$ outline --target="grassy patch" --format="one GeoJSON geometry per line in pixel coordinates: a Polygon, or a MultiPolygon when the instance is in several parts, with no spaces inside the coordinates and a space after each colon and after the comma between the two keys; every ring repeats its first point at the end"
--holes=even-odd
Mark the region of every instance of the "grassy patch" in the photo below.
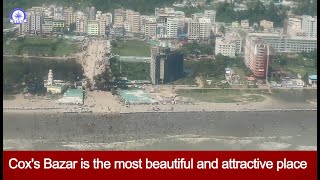
{"type": "Polygon", "coordinates": [[[149,47],[149,44],[145,42],[137,40],[131,40],[127,41],[123,41],[117,42],[117,47],[113,47],[112,50],[113,53],[118,54],[121,56],[136,56],[149,57],[151,54],[149,47]]]}
{"type": "Polygon", "coordinates": [[[21,55],[26,54],[36,56],[44,56],[42,55],[51,56],[68,56],[74,53],[78,52],[78,46],[75,44],[64,40],[53,38],[26,37],[28,38],[19,38],[16,40],[10,42],[10,44],[6,44],[5,49],[6,49],[12,54],[16,54],[21,55]]]}
{"type": "Polygon", "coordinates": [[[230,103],[249,102],[260,102],[266,99],[263,96],[255,94],[247,94],[247,92],[241,90],[231,89],[195,89],[193,90],[178,90],[177,93],[180,96],[187,97],[202,101],[218,103],[230,103]]]}
{"type": "Polygon", "coordinates": [[[197,85],[195,79],[191,76],[187,76],[187,77],[177,80],[169,84],[178,85],[197,85]]]}
{"type": "Polygon", "coordinates": [[[120,62],[121,64],[121,70],[122,76],[124,76],[128,78],[130,80],[150,80],[150,65],[149,63],[135,62],[120,62]]]}
{"type": "Polygon", "coordinates": [[[16,97],[12,95],[3,95],[3,100],[14,100],[16,97]]]}
{"type": "Polygon", "coordinates": [[[13,25],[9,20],[9,18],[4,18],[3,21],[3,29],[9,29],[13,27],[13,25]]]}

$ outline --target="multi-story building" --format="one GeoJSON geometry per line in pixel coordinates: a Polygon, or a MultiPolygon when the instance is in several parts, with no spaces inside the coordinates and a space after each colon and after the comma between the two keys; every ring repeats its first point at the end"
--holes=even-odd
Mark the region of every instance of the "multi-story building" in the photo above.
{"type": "Polygon", "coordinates": [[[302,29],[306,34],[307,37],[317,37],[317,16],[313,17],[307,15],[303,15],[302,18],[302,29]]]}
{"type": "Polygon", "coordinates": [[[167,23],[167,34],[166,32],[167,38],[177,38],[178,24],[178,20],[176,19],[169,19],[167,23]]]}
{"type": "Polygon", "coordinates": [[[166,38],[167,32],[167,27],[165,25],[161,24],[157,24],[156,30],[156,34],[157,38],[166,38]]]}
{"type": "Polygon", "coordinates": [[[191,15],[191,17],[194,21],[198,22],[196,21],[199,21],[199,19],[204,17],[204,14],[202,13],[195,13],[191,15]]]}
{"type": "Polygon", "coordinates": [[[210,22],[213,23],[215,22],[216,16],[216,11],[212,10],[205,10],[204,13],[204,17],[210,19],[210,22]]]}
{"type": "Polygon", "coordinates": [[[106,17],[107,19],[106,24],[108,25],[112,24],[113,20],[112,22],[113,18],[113,17],[111,13],[106,13],[106,17]]]}
{"type": "Polygon", "coordinates": [[[211,26],[211,20],[207,18],[199,18],[199,38],[202,39],[208,39],[210,38],[211,26]]]}
{"type": "Polygon", "coordinates": [[[126,18],[131,28],[131,31],[136,33],[140,32],[140,14],[141,13],[130,10],[126,10],[126,18]]]}
{"type": "Polygon", "coordinates": [[[53,23],[52,22],[50,23],[46,23],[42,24],[42,34],[47,35],[51,35],[53,32],[53,23]]]}
{"type": "Polygon", "coordinates": [[[226,37],[218,37],[216,38],[215,49],[215,55],[217,55],[220,53],[225,56],[234,57],[241,52],[241,48],[242,40],[239,34],[234,32],[227,32],[225,36],[226,37]]]}
{"type": "Polygon", "coordinates": [[[275,51],[275,52],[288,53],[296,53],[304,51],[308,52],[317,49],[317,38],[315,37],[297,37],[286,35],[281,34],[263,33],[249,33],[246,38],[249,39],[255,37],[260,37],[272,47],[275,51]]]}
{"type": "Polygon", "coordinates": [[[40,11],[29,11],[30,15],[28,16],[27,14],[27,18],[29,18],[29,24],[30,22],[29,29],[29,33],[34,34],[41,34],[41,30],[44,18],[43,13],[40,11]]]}
{"type": "Polygon", "coordinates": [[[87,35],[92,36],[98,36],[99,34],[99,21],[97,20],[89,20],[88,22],[87,35]]]}
{"type": "Polygon", "coordinates": [[[175,12],[174,8],[170,8],[166,7],[164,8],[155,8],[155,17],[159,17],[157,16],[162,15],[168,14],[166,15],[170,14],[174,14],[175,12]]]}
{"type": "Polygon", "coordinates": [[[292,36],[306,36],[305,32],[302,29],[302,20],[298,18],[288,18],[286,25],[286,31],[285,33],[292,36]]]}
{"type": "Polygon", "coordinates": [[[141,34],[145,34],[145,28],[146,22],[148,18],[149,17],[145,15],[141,15],[140,18],[140,28],[141,34]]]}
{"type": "Polygon", "coordinates": [[[261,21],[260,22],[260,28],[261,26],[264,30],[268,30],[273,29],[273,22],[271,21],[263,20],[261,21]]]}
{"type": "Polygon", "coordinates": [[[56,34],[63,34],[63,32],[65,25],[65,21],[63,20],[53,20],[52,26],[53,28],[53,33],[56,34]]]}
{"type": "Polygon", "coordinates": [[[77,12],[76,25],[76,32],[79,33],[86,33],[87,31],[87,24],[88,22],[87,17],[84,13],[80,12],[77,12]]]}
{"type": "Polygon", "coordinates": [[[63,16],[63,7],[54,7],[54,13],[53,11],[54,16],[54,19],[57,20],[63,20],[64,19],[63,16]]]}
{"type": "Polygon", "coordinates": [[[65,20],[65,24],[67,27],[71,25],[71,24],[76,22],[76,13],[74,13],[74,9],[71,7],[69,8],[65,8],[63,11],[63,19],[65,20]]]}
{"type": "Polygon", "coordinates": [[[123,24],[123,28],[124,28],[126,32],[131,32],[131,26],[128,21],[125,21],[121,24],[123,24]]]}
{"type": "Polygon", "coordinates": [[[183,67],[183,54],[179,51],[170,51],[170,48],[164,48],[160,47],[155,46],[151,47],[151,54],[150,71],[150,75],[152,84],[163,84],[171,82],[176,80],[182,77],[184,72],[183,67]]]}
{"type": "Polygon", "coordinates": [[[200,36],[200,23],[195,21],[191,21],[193,22],[188,22],[188,39],[191,40],[198,40],[200,36]]]}
{"type": "Polygon", "coordinates": [[[115,9],[114,12],[114,21],[113,19],[114,24],[122,24],[123,22],[124,20],[125,22],[126,16],[126,11],[125,11],[122,9],[115,9]]]}
{"type": "Polygon", "coordinates": [[[110,18],[106,15],[108,14],[101,14],[99,17],[99,35],[101,36],[105,36],[106,34],[106,27],[108,23],[108,18],[110,18]]]}
{"type": "Polygon", "coordinates": [[[94,7],[89,7],[87,8],[88,16],[88,20],[95,20],[96,18],[96,8],[94,7]]]}
{"type": "Polygon", "coordinates": [[[253,38],[246,39],[245,50],[245,58],[244,58],[246,66],[250,68],[252,70],[253,74],[256,78],[263,79],[267,77],[268,73],[268,66],[269,62],[275,58],[275,55],[273,50],[271,46],[261,38],[257,37],[253,37],[253,38]]]}
{"type": "Polygon", "coordinates": [[[247,20],[241,20],[241,24],[240,22],[241,28],[248,29],[250,25],[249,26],[249,21],[247,20]]]}
{"type": "Polygon", "coordinates": [[[156,35],[157,26],[157,22],[152,20],[147,20],[145,26],[145,36],[151,37],[155,37],[156,35]]]}

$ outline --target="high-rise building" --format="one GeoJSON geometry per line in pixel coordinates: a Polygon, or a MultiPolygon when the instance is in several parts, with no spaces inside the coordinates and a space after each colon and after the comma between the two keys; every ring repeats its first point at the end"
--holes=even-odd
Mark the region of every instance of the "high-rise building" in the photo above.
{"type": "Polygon", "coordinates": [[[215,49],[215,55],[218,55],[219,53],[225,56],[234,57],[239,53],[241,52],[241,46],[242,40],[239,34],[238,34],[234,32],[227,32],[225,36],[226,37],[218,37],[216,38],[215,49]]]}
{"type": "Polygon", "coordinates": [[[199,38],[202,39],[209,39],[210,37],[211,27],[211,23],[210,19],[206,18],[199,18],[199,38]]]}
{"type": "Polygon", "coordinates": [[[210,19],[210,22],[213,23],[215,22],[216,16],[216,11],[212,10],[205,10],[204,13],[204,17],[210,19]]]}
{"type": "Polygon", "coordinates": [[[200,36],[200,23],[195,21],[191,21],[193,22],[188,22],[188,39],[191,40],[198,40],[200,36]]]}
{"type": "Polygon", "coordinates": [[[200,18],[203,18],[204,16],[204,14],[202,13],[195,13],[191,15],[191,17],[194,21],[198,22],[200,18]]]}
{"type": "Polygon", "coordinates": [[[97,20],[89,20],[88,22],[87,35],[92,36],[98,36],[99,34],[99,21],[97,20]]]}
{"type": "Polygon", "coordinates": [[[253,74],[256,78],[263,79],[267,77],[268,73],[268,66],[269,62],[275,58],[275,55],[273,50],[271,46],[261,38],[257,37],[253,37],[253,38],[246,39],[245,52],[245,64],[252,70],[253,74]]]}
{"type": "Polygon", "coordinates": [[[80,12],[77,12],[76,25],[76,32],[81,33],[86,33],[87,31],[87,24],[88,22],[87,17],[84,13],[80,12]]]}
{"type": "Polygon", "coordinates": [[[302,37],[285,35],[281,34],[269,33],[249,33],[248,35],[247,33],[247,38],[259,37],[261,38],[271,46],[275,51],[275,52],[286,53],[296,53],[304,51],[308,52],[317,49],[317,38],[315,37],[302,37]]]}
{"type": "Polygon", "coordinates": [[[145,26],[145,36],[151,37],[155,37],[156,35],[157,26],[157,22],[152,20],[147,20],[145,26]]]}
{"type": "Polygon", "coordinates": [[[130,26],[131,30],[131,31],[136,33],[140,32],[140,14],[141,13],[130,10],[126,10],[126,19],[128,22],[130,26]]]}
{"type": "Polygon", "coordinates": [[[87,8],[88,16],[88,20],[95,20],[96,18],[96,11],[95,7],[89,7],[87,8]]]}
{"type": "Polygon", "coordinates": [[[30,15],[27,15],[27,18],[29,18],[29,24],[30,22],[29,29],[29,33],[32,34],[41,34],[41,31],[44,18],[43,13],[44,12],[38,11],[29,11],[30,15]]]}
{"type": "Polygon", "coordinates": [[[302,29],[306,34],[307,37],[317,37],[317,16],[313,17],[307,15],[303,15],[302,18],[302,29]]]}
{"type": "Polygon", "coordinates": [[[99,18],[99,35],[101,36],[105,36],[106,34],[106,27],[109,22],[108,23],[109,17],[108,18],[107,14],[101,14],[99,18]]]}
{"type": "Polygon", "coordinates": [[[167,38],[177,38],[178,24],[178,20],[176,19],[169,19],[167,23],[167,38]]]}
{"type": "Polygon", "coordinates": [[[69,8],[65,8],[63,11],[63,18],[65,21],[67,27],[71,25],[71,24],[76,22],[76,13],[74,13],[74,9],[71,7],[69,8]]]}
{"type": "Polygon", "coordinates": [[[179,51],[170,51],[170,48],[165,48],[153,46],[152,48],[151,46],[151,54],[150,71],[150,75],[152,84],[163,84],[171,82],[176,80],[182,77],[183,75],[183,54],[179,51]]]}

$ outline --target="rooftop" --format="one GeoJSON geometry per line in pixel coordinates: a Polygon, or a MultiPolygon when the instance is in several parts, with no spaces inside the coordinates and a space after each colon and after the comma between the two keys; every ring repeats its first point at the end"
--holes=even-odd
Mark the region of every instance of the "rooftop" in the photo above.
{"type": "Polygon", "coordinates": [[[309,76],[309,79],[313,80],[317,80],[317,75],[313,75],[309,76]]]}
{"type": "Polygon", "coordinates": [[[69,89],[64,93],[63,97],[78,97],[83,98],[83,90],[81,89],[69,89]]]}

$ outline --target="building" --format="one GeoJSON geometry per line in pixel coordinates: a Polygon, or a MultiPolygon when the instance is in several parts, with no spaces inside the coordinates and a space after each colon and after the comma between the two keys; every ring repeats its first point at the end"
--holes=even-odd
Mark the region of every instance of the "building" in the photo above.
{"type": "Polygon", "coordinates": [[[29,33],[32,34],[41,34],[42,25],[44,20],[43,12],[41,11],[34,11],[36,10],[27,12],[27,22],[25,22],[30,24],[28,24],[29,26],[29,33]]]}
{"type": "Polygon", "coordinates": [[[212,10],[205,10],[204,13],[204,17],[210,19],[210,22],[213,23],[215,22],[216,16],[216,11],[212,10]]]}
{"type": "Polygon", "coordinates": [[[307,15],[303,15],[302,18],[302,29],[306,34],[307,37],[317,37],[317,16],[313,17],[307,15]]]}
{"type": "Polygon", "coordinates": [[[303,81],[304,80],[298,79],[290,79],[288,80],[283,80],[281,84],[282,84],[282,87],[291,88],[303,88],[305,84],[303,81]]]}
{"type": "Polygon", "coordinates": [[[202,13],[195,13],[191,15],[191,17],[194,21],[198,22],[199,20],[199,18],[203,18],[204,16],[204,14],[202,13]]]}
{"type": "Polygon", "coordinates": [[[170,51],[170,48],[163,48],[155,46],[151,47],[151,54],[150,71],[150,75],[152,84],[163,84],[171,82],[176,80],[182,77],[183,75],[183,55],[181,52],[177,51],[170,51]]]}
{"type": "Polygon", "coordinates": [[[50,68],[48,75],[48,79],[49,80],[45,81],[45,86],[47,90],[47,93],[56,94],[62,94],[67,88],[66,84],[62,81],[58,80],[54,80],[53,73],[51,69],[50,68]]]}
{"type": "Polygon", "coordinates": [[[53,32],[53,23],[45,23],[43,24],[42,25],[42,34],[47,35],[51,35],[53,32]]]}
{"type": "Polygon", "coordinates": [[[198,40],[200,36],[200,24],[199,22],[191,21],[193,22],[188,22],[188,39],[191,40],[198,40]]]}
{"type": "Polygon", "coordinates": [[[131,28],[130,29],[131,32],[138,33],[140,32],[140,14],[141,13],[130,10],[126,10],[126,19],[128,22],[131,28]]]}
{"type": "Polygon", "coordinates": [[[247,29],[251,26],[250,25],[248,20],[241,20],[241,25],[240,23],[241,27],[241,28],[246,29],[247,29]]]}
{"type": "Polygon", "coordinates": [[[246,66],[248,67],[252,70],[253,74],[256,78],[263,79],[267,77],[268,73],[268,67],[269,61],[274,60],[275,56],[274,52],[271,46],[265,41],[262,38],[258,37],[254,37],[252,38],[248,38],[246,39],[245,50],[245,58],[244,58],[246,66]]]}
{"type": "Polygon", "coordinates": [[[84,94],[82,89],[69,89],[64,93],[62,98],[58,100],[58,103],[63,104],[79,104],[79,105],[84,103],[84,94]]]}
{"type": "Polygon", "coordinates": [[[235,21],[231,23],[231,27],[234,28],[239,28],[240,25],[238,21],[235,21]]]}
{"type": "Polygon", "coordinates": [[[87,25],[88,21],[87,17],[84,13],[80,12],[77,12],[76,25],[76,32],[81,33],[86,33],[87,31],[87,25]]]}
{"type": "Polygon", "coordinates": [[[107,14],[101,14],[98,20],[99,22],[99,35],[101,36],[105,36],[106,34],[106,28],[108,24],[109,26],[109,18],[107,14]]]}
{"type": "Polygon", "coordinates": [[[216,38],[215,49],[215,55],[221,54],[225,56],[234,57],[241,52],[241,48],[242,40],[239,34],[238,34],[234,32],[227,32],[225,36],[226,37],[218,37],[216,38]]]}
{"type": "Polygon", "coordinates": [[[65,21],[63,20],[53,20],[52,26],[53,28],[53,33],[56,34],[63,34],[65,25],[65,21]]]}
{"type": "Polygon", "coordinates": [[[310,87],[317,87],[317,75],[312,75],[308,77],[308,84],[312,86],[310,87]]]}
{"type": "Polygon", "coordinates": [[[76,21],[76,13],[74,13],[74,9],[71,7],[69,8],[65,8],[63,11],[63,20],[65,21],[65,25],[68,27],[73,23],[77,22],[76,21]]]}
{"type": "Polygon", "coordinates": [[[174,8],[164,7],[166,8],[155,8],[155,17],[157,17],[161,15],[168,14],[174,14],[175,12],[174,8]]]}
{"type": "Polygon", "coordinates": [[[167,38],[177,38],[178,32],[177,33],[178,29],[178,20],[176,19],[169,19],[167,23],[167,34],[166,32],[167,38]]]}
{"type": "Polygon", "coordinates": [[[295,37],[287,35],[282,34],[268,33],[250,33],[248,34],[247,35],[247,39],[253,37],[260,37],[271,46],[276,51],[274,52],[289,53],[296,53],[304,51],[308,52],[317,49],[317,38],[315,37],[295,37]]]}
{"type": "Polygon", "coordinates": [[[156,36],[157,24],[155,21],[149,21],[151,20],[147,21],[146,20],[145,29],[145,36],[151,37],[155,37],[156,36]]]}
{"type": "Polygon", "coordinates": [[[268,30],[273,29],[273,22],[271,21],[263,20],[261,21],[260,22],[260,28],[261,26],[264,30],[268,30]]]}
{"type": "Polygon", "coordinates": [[[99,34],[99,21],[97,20],[92,20],[88,21],[87,35],[92,36],[98,36],[99,34]]]}
{"type": "Polygon", "coordinates": [[[291,36],[306,36],[305,32],[302,29],[302,20],[298,18],[288,18],[286,25],[285,32],[287,34],[291,36]]]}
{"type": "Polygon", "coordinates": [[[96,11],[95,7],[89,7],[87,8],[88,16],[88,20],[95,20],[96,18],[96,11]]]}
{"type": "Polygon", "coordinates": [[[199,18],[199,38],[202,39],[208,39],[210,38],[211,26],[211,20],[207,18],[199,18]]]}

